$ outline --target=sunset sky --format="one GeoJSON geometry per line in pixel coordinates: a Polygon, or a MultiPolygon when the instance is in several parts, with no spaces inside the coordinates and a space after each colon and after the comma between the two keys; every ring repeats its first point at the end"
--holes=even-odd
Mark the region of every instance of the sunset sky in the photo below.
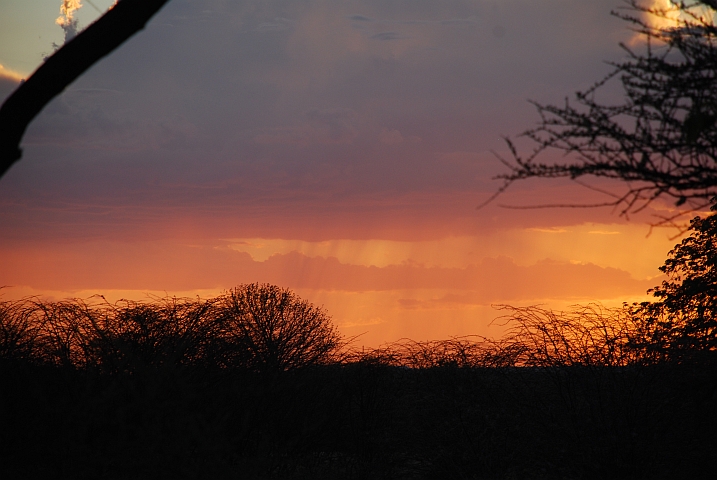
{"type": "MultiPolygon", "coordinates": [[[[596,301],[610,306],[645,298],[645,291],[660,282],[658,268],[675,242],[673,230],[650,230],[648,225],[670,209],[659,202],[629,220],[610,209],[510,209],[514,206],[605,201],[606,197],[566,181],[533,181],[515,185],[487,207],[476,209],[502,185],[492,177],[506,171],[493,152],[508,156],[502,136],[514,136],[535,125],[539,117],[528,100],[557,104],[610,72],[607,62],[625,58],[617,43],[633,41],[628,25],[609,14],[624,3],[619,0],[252,0],[171,0],[146,28],[84,74],[36,118],[23,139],[24,158],[0,180],[0,284],[5,298],[39,295],[55,299],[103,294],[109,299],[148,299],[147,295],[212,296],[244,282],[268,282],[293,289],[304,298],[327,309],[342,332],[372,346],[406,337],[421,340],[475,334],[496,335],[501,327],[490,322],[502,313],[491,306],[544,304],[554,308],[596,301]]],[[[65,37],[58,19],[61,0],[3,0],[0,6],[0,96],[4,99],[65,37]]],[[[82,29],[110,7],[112,0],[91,0],[74,13],[82,29]]],[[[625,185],[600,182],[599,187],[622,193],[625,185]]],[[[619,88],[608,86],[603,97],[619,99],[619,88]]],[[[532,145],[518,141],[526,152],[532,145]]]]}

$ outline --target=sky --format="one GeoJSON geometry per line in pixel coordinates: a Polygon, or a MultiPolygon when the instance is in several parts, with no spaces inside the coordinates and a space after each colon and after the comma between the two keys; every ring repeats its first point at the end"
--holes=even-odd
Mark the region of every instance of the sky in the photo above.
{"type": "MultiPolygon", "coordinates": [[[[503,136],[515,137],[540,120],[529,100],[556,105],[609,73],[609,62],[626,58],[618,44],[635,40],[627,25],[609,12],[625,4],[619,0],[253,0],[172,0],[140,32],[74,82],[32,122],[22,142],[23,157],[0,181],[0,285],[5,299],[33,295],[55,299],[101,294],[110,300],[170,295],[208,298],[243,283],[266,282],[286,287],[327,311],[342,333],[369,347],[404,338],[424,340],[471,335],[498,336],[502,330],[500,305],[542,305],[558,309],[594,301],[610,306],[648,298],[645,292],[662,281],[658,268],[676,242],[675,231],[648,228],[672,207],[658,202],[630,219],[609,208],[505,208],[603,201],[607,198],[568,181],[530,181],[515,185],[490,204],[478,209],[502,184],[493,177],[507,171],[496,155],[508,156],[503,136]]],[[[0,10],[0,100],[6,96],[65,40],[67,15],[59,23],[61,0],[3,0],[0,10]]],[[[73,15],[80,31],[110,7],[112,0],[84,0],[73,15]]],[[[619,194],[624,184],[592,183],[619,194]]],[[[620,89],[609,85],[603,95],[619,100],[620,89]]],[[[533,146],[518,138],[521,152],[533,146]]]]}

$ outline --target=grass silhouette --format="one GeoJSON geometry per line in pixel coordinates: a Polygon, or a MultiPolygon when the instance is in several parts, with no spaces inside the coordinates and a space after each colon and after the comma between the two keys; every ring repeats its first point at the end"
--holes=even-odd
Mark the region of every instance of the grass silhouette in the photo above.
{"type": "Polygon", "coordinates": [[[702,355],[698,363],[658,358],[645,344],[645,326],[622,310],[608,310],[592,304],[566,312],[502,306],[510,330],[501,340],[471,337],[429,342],[401,341],[375,349],[356,350],[336,332],[327,314],[278,286],[245,284],[212,300],[160,298],[145,302],[108,303],[101,298],[47,302],[32,298],[0,302],[0,468],[3,478],[459,478],[714,478],[717,363],[702,355]]]}

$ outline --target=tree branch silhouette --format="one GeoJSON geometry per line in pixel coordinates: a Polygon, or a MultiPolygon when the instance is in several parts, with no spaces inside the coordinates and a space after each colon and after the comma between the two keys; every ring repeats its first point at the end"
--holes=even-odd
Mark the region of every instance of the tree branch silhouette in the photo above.
{"type": "MultiPolygon", "coordinates": [[[[659,197],[671,198],[676,206],[694,210],[706,206],[717,193],[717,29],[710,15],[704,15],[700,8],[712,15],[717,8],[717,0],[674,2],[671,9],[644,7],[636,0],[626,0],[628,13],[612,12],[618,17],[630,23],[634,31],[647,41],[641,46],[620,45],[629,57],[624,62],[612,63],[613,71],[585,91],[577,92],[574,101],[566,100],[563,106],[547,105],[533,102],[540,116],[538,126],[520,134],[534,142],[534,150],[522,156],[510,139],[505,139],[512,158],[508,161],[498,156],[510,171],[498,176],[504,183],[489,202],[514,182],[531,178],[568,178],[574,180],[586,176],[621,180],[627,187],[627,192],[608,203],[620,207],[623,215],[640,211],[659,197]],[[602,103],[595,95],[608,81],[620,80],[624,93],[624,102],[613,105],[602,103]],[[564,154],[565,161],[546,161],[539,157],[547,151],[558,151],[564,154]],[[653,25],[650,18],[669,22],[669,26],[653,25]]],[[[662,222],[667,223],[677,217],[667,217],[662,222]]]]}
{"type": "Polygon", "coordinates": [[[120,0],[114,7],[48,58],[38,69],[7,98],[0,109],[0,179],[10,167],[22,157],[21,140],[29,124],[50,101],[99,60],[113,51],[134,34],[143,29],[152,16],[162,8],[169,0],[120,0]]]}

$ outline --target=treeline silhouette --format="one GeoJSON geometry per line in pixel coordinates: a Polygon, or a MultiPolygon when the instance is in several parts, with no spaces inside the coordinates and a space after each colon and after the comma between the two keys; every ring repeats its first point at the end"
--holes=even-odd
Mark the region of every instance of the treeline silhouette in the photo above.
{"type": "Polygon", "coordinates": [[[166,298],[151,302],[121,301],[112,305],[99,296],[89,303],[78,299],[55,302],[45,302],[34,299],[0,302],[0,354],[6,359],[22,359],[37,364],[89,369],[108,374],[131,373],[143,368],[179,366],[217,368],[240,368],[253,371],[289,370],[299,367],[330,362],[341,343],[341,338],[326,313],[298,297],[290,291],[273,285],[247,284],[210,300],[166,298]]]}
{"type": "Polygon", "coordinates": [[[713,478],[717,425],[717,367],[708,348],[698,355],[670,358],[669,350],[654,348],[654,325],[624,309],[606,309],[595,304],[560,313],[537,307],[503,307],[508,330],[500,340],[473,337],[427,342],[405,340],[373,349],[358,349],[338,334],[327,314],[285,289],[270,285],[242,285],[211,300],[164,298],[143,302],[122,301],[112,305],[101,298],[48,302],[33,298],[0,302],[0,469],[3,478],[691,478],[713,478]]]}

